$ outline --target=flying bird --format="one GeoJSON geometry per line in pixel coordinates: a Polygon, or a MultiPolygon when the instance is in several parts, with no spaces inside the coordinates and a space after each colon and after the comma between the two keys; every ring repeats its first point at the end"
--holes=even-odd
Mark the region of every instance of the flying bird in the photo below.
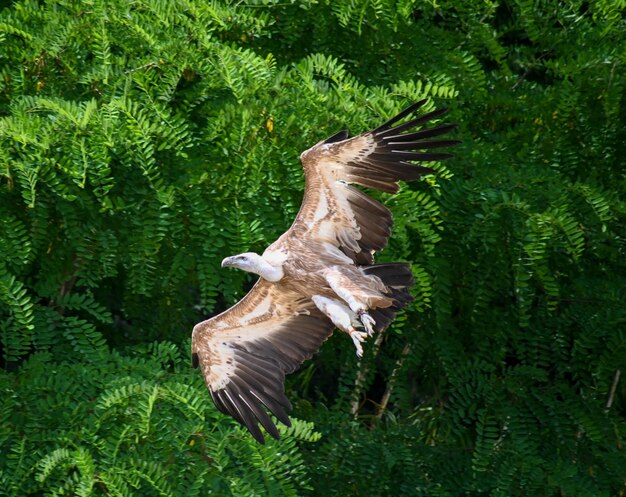
{"type": "Polygon", "coordinates": [[[445,113],[445,108],[417,116],[413,114],[427,101],[422,99],[376,129],[351,138],[346,130],[337,133],[302,153],[300,157],[305,175],[305,189],[301,208],[290,228],[260,255],[250,252],[224,258],[221,267],[231,267],[258,274],[260,278],[247,295],[230,309],[194,326],[192,338],[192,360],[194,367],[200,366],[208,389],[218,409],[243,424],[260,444],[265,442],[259,423],[270,436],[279,439],[279,433],[267,410],[284,424],[290,427],[289,413],[292,407],[284,392],[284,379],[315,353],[336,327],[352,339],[358,357],[363,354],[362,343],[376,332],[380,333],[391,323],[397,312],[411,301],[409,289],[414,281],[408,263],[374,263],[374,254],[386,246],[393,222],[390,210],[352,184],[392,193],[399,191],[398,181],[412,181],[435,171],[413,161],[437,161],[449,158],[452,154],[429,151],[438,148],[453,145],[458,141],[433,139],[452,130],[457,125],[445,124],[428,128],[423,125],[445,113]],[[410,115],[406,122],[397,124],[410,115]]]}

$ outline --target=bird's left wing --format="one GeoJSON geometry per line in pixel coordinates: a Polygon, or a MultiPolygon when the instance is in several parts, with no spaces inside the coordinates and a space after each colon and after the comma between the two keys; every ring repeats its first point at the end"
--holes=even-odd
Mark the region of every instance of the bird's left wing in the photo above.
{"type": "Polygon", "coordinates": [[[332,334],[334,326],[310,301],[278,284],[260,279],[248,294],[237,304],[221,314],[194,326],[192,338],[192,359],[195,366],[200,366],[207,386],[218,409],[234,418],[246,427],[258,442],[265,443],[258,422],[274,439],[279,437],[277,428],[265,410],[266,408],[283,423],[290,427],[288,413],[291,409],[291,405],[284,392],[284,378],[320,348],[321,344],[332,334]]]}
{"type": "MultiPolygon", "coordinates": [[[[448,153],[430,151],[460,143],[455,140],[431,139],[445,134],[455,128],[455,124],[445,124],[432,127],[425,127],[429,122],[445,113],[445,108],[416,116],[415,112],[427,102],[422,100],[404,110],[396,116],[374,130],[349,138],[347,131],[340,132],[317,144],[302,154],[301,159],[305,174],[305,191],[301,208],[289,231],[280,238],[292,236],[301,240],[313,239],[325,243],[329,250],[338,249],[358,264],[372,264],[374,253],[382,249],[387,243],[393,221],[390,211],[382,204],[350,184],[355,184],[393,194],[399,189],[398,181],[412,181],[435,171],[416,162],[444,160],[452,156],[448,153]],[[408,121],[398,124],[404,117],[409,117],[408,121]]],[[[279,239],[275,248],[279,249],[283,239],[279,239]]]]}

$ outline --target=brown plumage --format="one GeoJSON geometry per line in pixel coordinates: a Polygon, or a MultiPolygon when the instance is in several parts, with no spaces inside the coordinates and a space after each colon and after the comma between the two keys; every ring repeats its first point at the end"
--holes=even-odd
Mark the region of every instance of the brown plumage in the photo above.
{"type": "Polygon", "coordinates": [[[194,365],[200,365],[208,388],[218,408],[246,426],[257,441],[264,442],[259,422],[274,439],[280,436],[266,409],[284,424],[290,425],[288,413],[292,408],[284,393],[284,375],[294,371],[322,345],[336,327],[350,335],[359,355],[363,354],[361,343],[369,336],[386,328],[399,310],[412,300],[408,290],[413,281],[409,265],[401,263],[374,264],[374,254],[386,246],[393,222],[391,214],[385,206],[351,185],[355,184],[391,193],[398,191],[398,181],[413,181],[434,170],[411,162],[448,159],[451,154],[432,152],[428,150],[454,145],[456,141],[430,139],[453,130],[454,125],[412,130],[443,114],[446,110],[437,110],[395,125],[423,105],[426,101],[419,101],[376,129],[349,139],[345,130],[317,144],[301,155],[305,176],[305,192],[301,208],[291,227],[261,255],[248,253],[226,258],[221,265],[240,268],[261,275],[259,281],[241,301],[223,313],[195,326],[192,339],[192,356],[194,365]]]}

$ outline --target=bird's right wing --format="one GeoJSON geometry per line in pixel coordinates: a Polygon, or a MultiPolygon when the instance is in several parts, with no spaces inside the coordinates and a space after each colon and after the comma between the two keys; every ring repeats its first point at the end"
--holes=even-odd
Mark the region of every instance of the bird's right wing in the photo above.
{"type": "Polygon", "coordinates": [[[284,378],[318,350],[322,344],[332,333],[334,326],[317,308],[311,301],[277,283],[271,283],[260,278],[250,292],[239,302],[221,314],[194,326],[192,338],[192,360],[195,366],[200,366],[207,386],[218,409],[234,418],[247,428],[258,442],[263,443],[264,438],[258,425],[259,422],[273,438],[279,438],[277,427],[265,411],[265,407],[286,425],[290,425],[288,414],[292,407],[284,392],[284,378]]]}

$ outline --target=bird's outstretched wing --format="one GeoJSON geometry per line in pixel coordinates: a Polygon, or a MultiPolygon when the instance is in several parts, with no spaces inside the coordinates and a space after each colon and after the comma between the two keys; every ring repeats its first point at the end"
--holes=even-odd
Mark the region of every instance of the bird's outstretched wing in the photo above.
{"type": "Polygon", "coordinates": [[[357,264],[372,264],[374,253],[386,246],[393,220],[388,208],[349,184],[356,184],[394,194],[398,189],[398,181],[413,181],[425,174],[434,173],[433,169],[412,163],[416,161],[437,161],[449,158],[452,154],[429,151],[433,149],[455,145],[459,141],[431,139],[451,131],[457,125],[449,124],[413,130],[446,113],[445,109],[436,110],[410,119],[401,124],[396,124],[423,106],[425,99],[409,107],[387,122],[373,130],[348,139],[348,131],[341,131],[304,152],[301,157],[305,173],[305,192],[301,208],[291,228],[284,236],[309,237],[328,243],[340,249],[357,264]]]}
{"type": "MultiPolygon", "coordinates": [[[[294,237],[306,246],[307,241],[316,242],[310,246],[325,245],[341,259],[346,256],[359,265],[372,264],[374,252],[386,246],[392,223],[391,214],[387,208],[349,183],[393,193],[397,192],[399,180],[411,181],[434,171],[412,162],[449,159],[450,154],[432,152],[428,150],[456,144],[454,140],[431,140],[451,130],[454,124],[413,130],[443,114],[445,110],[433,111],[397,124],[423,106],[424,100],[408,108],[386,123],[376,129],[349,139],[346,131],[340,132],[303,153],[301,157],[305,173],[305,192],[302,206],[291,228],[269,247],[265,254],[284,253],[286,238],[294,237]]],[[[264,441],[259,422],[274,439],[279,437],[277,428],[265,409],[286,425],[290,424],[288,416],[291,406],[284,393],[284,377],[312,355],[331,334],[334,326],[315,306],[313,302],[280,282],[272,283],[260,279],[246,297],[222,314],[195,325],[192,341],[192,356],[194,364],[200,366],[209,390],[218,408],[243,424],[260,443],[264,441]]]]}
{"type": "Polygon", "coordinates": [[[258,423],[274,438],[280,437],[277,428],[264,408],[266,408],[284,424],[290,426],[289,413],[291,405],[284,392],[284,382],[285,374],[291,373],[313,354],[332,333],[334,326],[315,306],[311,301],[277,283],[269,283],[261,278],[247,295],[234,306],[217,316],[195,325],[192,337],[192,359],[195,366],[200,366],[207,386],[218,409],[233,417],[247,428],[258,442],[264,443],[264,438],[258,423]]]}

